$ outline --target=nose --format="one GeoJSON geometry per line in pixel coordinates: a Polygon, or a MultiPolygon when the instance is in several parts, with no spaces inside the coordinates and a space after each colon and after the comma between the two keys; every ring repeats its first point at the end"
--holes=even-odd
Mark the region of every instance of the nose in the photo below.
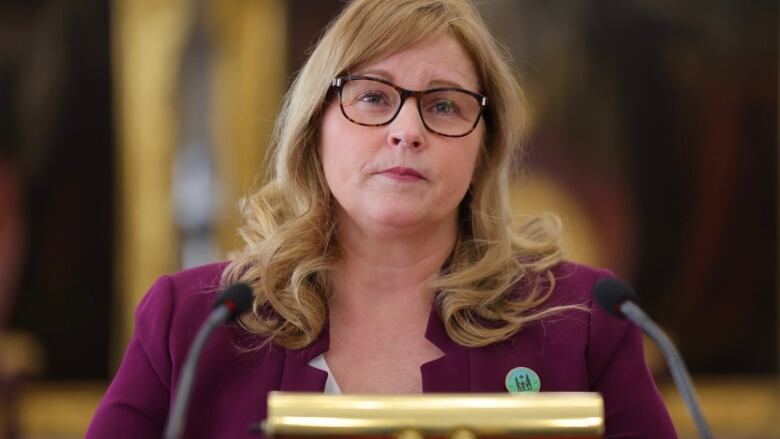
{"type": "Polygon", "coordinates": [[[425,129],[418,111],[416,98],[412,97],[403,102],[398,114],[388,126],[388,145],[406,147],[414,149],[421,149],[425,144],[424,134],[425,129]]]}

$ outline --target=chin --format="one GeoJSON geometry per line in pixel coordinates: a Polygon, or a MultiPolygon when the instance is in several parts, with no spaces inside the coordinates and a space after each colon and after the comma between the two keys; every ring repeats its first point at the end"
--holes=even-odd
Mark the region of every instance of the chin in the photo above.
{"type": "Polygon", "coordinates": [[[432,209],[432,207],[441,207],[427,199],[418,199],[414,197],[388,197],[379,195],[369,198],[365,198],[360,202],[342,207],[342,213],[349,217],[348,221],[366,230],[376,230],[382,233],[405,232],[411,232],[420,227],[429,228],[433,225],[446,222],[448,215],[441,215],[438,209],[432,209]]]}
{"type": "Polygon", "coordinates": [[[402,210],[392,209],[380,209],[382,210],[371,212],[369,219],[374,223],[380,226],[396,228],[409,228],[424,224],[424,216],[419,213],[411,212],[401,209],[402,210]]]}

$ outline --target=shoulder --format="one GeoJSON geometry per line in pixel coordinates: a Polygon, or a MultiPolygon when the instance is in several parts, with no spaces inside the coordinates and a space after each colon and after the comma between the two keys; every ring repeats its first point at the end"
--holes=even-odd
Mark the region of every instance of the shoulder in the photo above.
{"type": "Polygon", "coordinates": [[[571,305],[584,305],[590,307],[592,303],[592,295],[594,286],[599,279],[606,277],[615,277],[615,274],[606,269],[595,268],[574,262],[564,261],[553,268],[552,271],[555,283],[553,292],[548,301],[548,306],[571,305]]]}
{"type": "Polygon", "coordinates": [[[168,309],[177,307],[181,305],[191,306],[195,303],[207,304],[213,299],[220,287],[220,276],[226,265],[223,261],[184,270],[173,274],[160,276],[153,284],[139,304],[137,311],[137,317],[143,316],[144,314],[162,309],[168,309]]]}
{"type": "Polygon", "coordinates": [[[199,327],[207,317],[220,287],[220,277],[227,263],[219,262],[184,270],[173,274],[161,276],[154,282],[137,307],[135,316],[136,322],[136,334],[141,342],[151,354],[172,355],[181,348],[187,346],[199,327]],[[154,352],[162,348],[167,352],[154,352]],[[168,336],[161,340],[162,333],[168,336]],[[151,341],[158,340],[157,344],[151,341]],[[167,344],[158,343],[163,341],[167,344]]]}
{"type": "MultiPolygon", "coordinates": [[[[597,311],[593,295],[595,285],[601,278],[616,277],[614,273],[607,269],[597,268],[575,262],[563,261],[554,266],[542,275],[536,275],[530,280],[519,283],[516,287],[518,292],[532,287],[537,288],[541,287],[542,291],[550,293],[547,299],[537,308],[531,309],[532,313],[546,310],[550,308],[571,307],[582,309],[588,309],[590,313],[597,311]],[[552,291],[549,291],[550,285],[552,281],[552,291]]],[[[525,293],[521,293],[519,297],[523,297],[525,293]]]]}

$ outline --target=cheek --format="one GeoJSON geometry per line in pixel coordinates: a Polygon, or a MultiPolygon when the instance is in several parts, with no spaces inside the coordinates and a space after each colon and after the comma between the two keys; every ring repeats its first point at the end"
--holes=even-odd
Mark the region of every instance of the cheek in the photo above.
{"type": "MultiPolygon", "coordinates": [[[[481,143],[477,140],[460,145],[456,145],[458,153],[453,155],[447,168],[452,177],[453,183],[460,188],[467,188],[471,184],[476,170],[479,165],[481,148],[481,143]]],[[[481,140],[481,137],[476,138],[481,140]]]]}
{"type": "Polygon", "coordinates": [[[346,202],[345,197],[349,197],[354,191],[354,186],[359,184],[364,159],[361,155],[360,137],[355,135],[353,125],[344,118],[338,105],[330,105],[323,116],[319,149],[320,160],[323,167],[323,172],[330,190],[340,203],[346,202]]]}
{"type": "Polygon", "coordinates": [[[330,186],[334,178],[341,174],[339,165],[343,162],[343,154],[339,154],[345,149],[340,147],[340,143],[344,141],[343,136],[339,135],[342,131],[338,118],[338,106],[334,105],[329,105],[326,109],[323,118],[320,140],[319,150],[320,160],[322,164],[324,174],[330,186]]]}
{"type": "Polygon", "coordinates": [[[479,151],[479,145],[468,142],[446,145],[451,153],[441,158],[440,165],[441,176],[440,181],[435,209],[445,213],[450,214],[456,210],[466,194],[472,181],[479,151]]]}

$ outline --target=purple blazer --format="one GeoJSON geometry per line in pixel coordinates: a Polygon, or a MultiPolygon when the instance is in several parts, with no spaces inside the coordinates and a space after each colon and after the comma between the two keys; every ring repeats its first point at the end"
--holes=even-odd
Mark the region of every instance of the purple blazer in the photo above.
{"type": "MultiPolygon", "coordinates": [[[[557,282],[554,293],[545,305],[582,304],[591,308],[591,312],[571,311],[531,324],[509,340],[480,348],[464,348],[449,338],[437,313],[431,312],[425,336],[445,354],[421,367],[423,392],[506,392],[505,381],[508,371],[517,367],[530,368],[538,374],[542,391],[595,391],[604,395],[607,438],[677,438],[672,423],[644,361],[641,331],[626,322],[610,316],[592,304],[592,287],[598,279],[611,273],[565,262],[556,271],[557,282]]],[[[158,278],[136,310],[136,328],[124,358],[88,429],[86,438],[152,438],[161,436],[178,382],[180,370],[194,336],[210,311],[224,264],[213,264],[158,278]]],[[[323,392],[328,373],[307,365],[309,361],[329,348],[329,335],[326,329],[315,342],[304,349],[290,350],[271,345],[255,352],[240,352],[239,347],[249,347],[254,343],[253,336],[234,325],[220,327],[212,335],[201,358],[184,431],[185,438],[253,438],[261,435],[249,433],[248,426],[266,418],[266,395],[270,390],[323,392]]]]}

